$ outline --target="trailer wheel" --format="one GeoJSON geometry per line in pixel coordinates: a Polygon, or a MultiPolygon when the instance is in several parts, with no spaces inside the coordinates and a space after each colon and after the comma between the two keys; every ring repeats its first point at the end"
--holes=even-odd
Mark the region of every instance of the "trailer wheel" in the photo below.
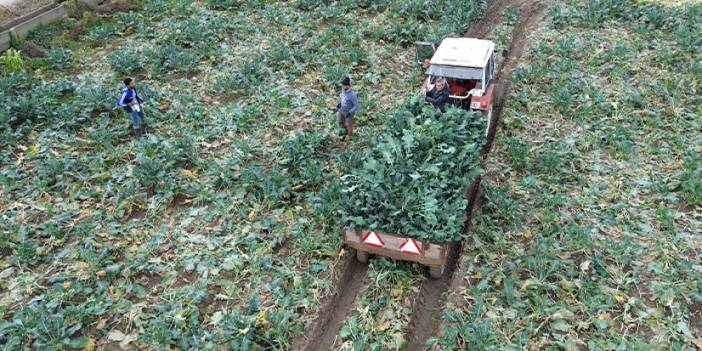
{"type": "Polygon", "coordinates": [[[436,279],[440,279],[443,274],[445,270],[446,265],[444,264],[440,266],[430,266],[429,269],[429,274],[431,278],[436,279]]]}
{"type": "Polygon", "coordinates": [[[369,252],[361,250],[356,250],[356,257],[359,262],[364,263],[368,263],[369,257],[369,252]]]}

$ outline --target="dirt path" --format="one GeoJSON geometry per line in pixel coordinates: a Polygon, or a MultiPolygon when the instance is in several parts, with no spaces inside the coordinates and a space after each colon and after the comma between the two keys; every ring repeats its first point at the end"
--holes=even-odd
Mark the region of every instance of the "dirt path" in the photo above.
{"type": "MultiPolygon", "coordinates": [[[[496,76],[497,84],[495,92],[495,108],[493,118],[493,122],[496,126],[502,111],[504,101],[511,85],[512,74],[520,62],[524,52],[528,47],[529,39],[529,35],[537,29],[546,12],[547,7],[544,3],[538,2],[531,2],[525,1],[521,6],[519,12],[519,19],[517,24],[514,29],[508,50],[508,55],[498,72],[496,76]]],[[[494,134],[488,136],[488,152],[490,151],[494,138],[494,134]]],[[[498,129],[496,128],[491,132],[493,133],[498,129]]]]}
{"type": "MultiPolygon", "coordinates": [[[[420,350],[428,338],[434,335],[437,328],[441,320],[441,314],[446,298],[445,293],[451,286],[457,266],[462,250],[462,243],[457,243],[451,247],[451,251],[447,263],[446,271],[440,279],[426,279],[423,284],[420,291],[419,296],[415,301],[413,308],[412,318],[409,325],[407,337],[408,342],[401,350],[412,351],[420,350]]],[[[465,232],[469,234],[471,232],[473,219],[477,209],[476,203],[479,199],[478,195],[480,190],[481,177],[478,177],[466,195],[469,200],[471,211],[466,222],[465,232]]]]}
{"type": "Polygon", "coordinates": [[[335,290],[323,299],[320,310],[315,321],[306,327],[305,336],[294,341],[292,350],[307,351],[326,351],[330,350],[340,331],[347,316],[352,312],[357,295],[367,282],[367,275],[368,265],[361,263],[356,260],[354,252],[350,251],[345,254],[339,264],[339,273],[333,284],[335,290]]]}
{"type": "MultiPolygon", "coordinates": [[[[509,6],[519,6],[519,19],[513,31],[508,50],[508,55],[503,64],[496,75],[496,85],[493,120],[491,125],[495,127],[489,131],[487,144],[485,148],[487,156],[492,146],[504,100],[509,89],[513,71],[517,66],[527,45],[528,34],[537,28],[545,12],[546,6],[538,2],[498,0],[489,5],[486,11],[486,16],[482,18],[471,27],[465,36],[481,38],[485,37],[493,28],[501,23],[502,16],[509,6]]],[[[451,287],[462,280],[463,273],[460,268],[456,274],[457,262],[461,252],[461,244],[453,246],[446,272],[442,278],[437,280],[427,279],[421,288],[420,297],[416,300],[407,337],[408,342],[402,350],[413,351],[422,349],[429,338],[437,334],[441,321],[441,313],[446,300],[446,294],[451,287]]],[[[473,217],[479,206],[479,199],[478,195],[480,179],[472,188],[469,195],[471,207],[467,222],[466,232],[469,236],[472,232],[473,217]]]]}

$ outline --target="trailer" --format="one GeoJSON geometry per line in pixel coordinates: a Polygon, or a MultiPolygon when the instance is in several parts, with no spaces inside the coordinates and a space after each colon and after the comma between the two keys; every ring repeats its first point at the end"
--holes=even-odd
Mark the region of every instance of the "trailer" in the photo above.
{"type": "Polygon", "coordinates": [[[343,242],[348,246],[356,250],[356,256],[357,260],[363,263],[367,263],[371,254],[380,255],[396,260],[416,262],[429,268],[429,273],[432,278],[438,278],[442,276],[446,268],[450,247],[450,243],[439,244],[431,243],[409,238],[396,234],[380,232],[355,228],[344,228],[343,237],[343,242]]]}

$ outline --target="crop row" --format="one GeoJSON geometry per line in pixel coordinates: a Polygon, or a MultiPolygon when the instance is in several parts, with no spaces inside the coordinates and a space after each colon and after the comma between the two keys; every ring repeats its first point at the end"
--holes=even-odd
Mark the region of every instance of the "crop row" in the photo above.
{"type": "Polygon", "coordinates": [[[444,312],[442,334],[432,342],[446,350],[540,348],[607,350],[618,349],[662,349],[691,350],[699,347],[702,333],[700,243],[699,197],[701,184],[699,92],[700,81],[699,53],[689,49],[700,41],[692,33],[702,26],[702,7],[694,3],[659,4],[620,0],[594,1],[581,0],[553,7],[536,42],[516,72],[503,113],[504,126],[494,144],[480,215],[476,219],[474,234],[464,243],[463,284],[456,287],[444,312]]]}

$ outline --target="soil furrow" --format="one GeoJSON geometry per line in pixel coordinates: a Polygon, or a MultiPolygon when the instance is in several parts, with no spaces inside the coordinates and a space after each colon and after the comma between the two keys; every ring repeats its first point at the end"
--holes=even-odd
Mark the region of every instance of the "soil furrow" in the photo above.
{"type": "MultiPolygon", "coordinates": [[[[407,339],[408,341],[403,350],[412,351],[420,350],[428,338],[435,334],[436,329],[440,323],[441,314],[446,298],[445,293],[450,288],[452,281],[462,250],[462,243],[457,243],[451,246],[451,250],[447,262],[446,270],[443,276],[438,279],[426,279],[422,285],[418,298],[414,302],[412,317],[409,325],[407,339]]],[[[466,224],[465,232],[470,233],[474,215],[478,206],[481,178],[478,177],[467,193],[467,198],[469,199],[470,211],[466,224]]]]}
{"type": "MultiPolygon", "coordinates": [[[[495,2],[489,5],[485,16],[469,29],[465,36],[481,38],[490,33],[493,27],[499,24],[501,16],[509,6],[519,6],[519,20],[513,31],[508,50],[508,55],[496,76],[495,108],[491,125],[495,126],[489,131],[485,149],[486,161],[496,133],[503,102],[510,85],[511,76],[519,61],[526,47],[528,34],[535,29],[543,15],[545,7],[542,3],[528,3],[524,1],[514,1],[504,0],[495,2]]],[[[445,273],[439,280],[427,279],[421,288],[419,297],[415,302],[407,337],[408,342],[402,350],[413,351],[422,349],[427,340],[436,333],[441,321],[441,313],[446,300],[446,294],[455,281],[454,277],[458,260],[461,254],[461,243],[453,245],[445,273]]],[[[470,202],[470,212],[467,220],[466,233],[471,235],[473,217],[479,206],[479,198],[480,178],[472,186],[468,195],[470,202]]],[[[458,276],[462,275],[459,268],[458,276]]]]}
{"type": "Polygon", "coordinates": [[[307,326],[304,337],[295,340],[292,350],[301,351],[328,351],[334,343],[348,315],[352,312],[357,295],[366,283],[368,265],[357,261],[353,250],[346,252],[339,265],[339,273],[333,284],[334,290],[323,299],[320,311],[316,314],[317,320],[307,326]]]}
{"type": "Polygon", "coordinates": [[[497,83],[494,95],[495,100],[493,118],[494,120],[492,125],[496,126],[490,133],[486,149],[489,154],[494,138],[494,134],[497,130],[498,121],[501,114],[505,98],[510,88],[512,75],[519,63],[523,54],[527,47],[529,34],[536,30],[544,15],[547,6],[541,2],[527,3],[519,9],[519,20],[514,29],[508,50],[508,55],[496,75],[496,81],[497,83]]]}

